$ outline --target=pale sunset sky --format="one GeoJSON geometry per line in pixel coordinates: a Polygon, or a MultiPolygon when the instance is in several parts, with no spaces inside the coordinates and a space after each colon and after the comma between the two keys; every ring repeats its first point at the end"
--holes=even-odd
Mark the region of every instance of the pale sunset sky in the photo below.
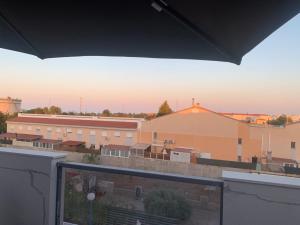
{"type": "Polygon", "coordinates": [[[274,33],[244,57],[240,66],[228,63],[190,60],[152,59],[138,58],[98,57],[84,57],[62,58],[41,60],[34,56],[0,49],[0,97],[10,96],[14,98],[19,98],[23,100],[22,108],[42,107],[56,104],[66,111],[79,111],[80,96],[83,100],[83,109],[87,112],[101,112],[105,107],[114,112],[156,112],[159,106],[164,100],[168,100],[173,110],[180,109],[190,106],[193,97],[203,106],[212,110],[222,112],[263,113],[277,114],[281,113],[294,114],[300,114],[300,14],[274,33]]]}

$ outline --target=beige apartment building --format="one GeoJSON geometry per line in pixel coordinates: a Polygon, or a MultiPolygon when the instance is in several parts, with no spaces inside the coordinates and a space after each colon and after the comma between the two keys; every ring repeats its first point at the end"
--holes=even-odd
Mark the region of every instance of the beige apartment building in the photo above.
{"type": "Polygon", "coordinates": [[[0,112],[1,112],[5,114],[12,114],[17,113],[21,111],[21,106],[22,100],[18,99],[13,99],[9,97],[5,98],[0,98],[0,112]]]}
{"type": "MultiPolygon", "coordinates": [[[[204,108],[198,105],[194,105],[190,108],[148,121],[143,122],[141,132],[140,142],[144,143],[148,143],[152,145],[152,151],[157,152],[161,152],[164,148],[174,149],[178,148],[183,149],[187,149],[197,155],[198,157],[228,160],[250,162],[254,156],[261,156],[261,144],[260,139],[250,134],[250,127],[248,123],[228,117],[204,108]]],[[[180,151],[176,154],[180,155],[180,151]]]]}
{"type": "Polygon", "coordinates": [[[251,138],[260,139],[261,147],[262,152],[265,158],[270,158],[275,157],[273,158],[291,159],[289,160],[300,162],[300,153],[299,149],[300,141],[300,125],[299,121],[294,123],[291,123],[285,126],[265,126],[261,127],[257,126],[253,126],[250,128],[251,132],[251,138]]]}
{"type": "Polygon", "coordinates": [[[138,139],[138,132],[141,125],[142,119],[120,118],[90,117],[83,116],[55,115],[29,114],[25,114],[19,113],[18,117],[7,121],[7,132],[8,134],[12,133],[43,136],[42,137],[47,140],[54,140],[69,141],[84,142],[86,147],[88,148],[92,147],[97,149],[102,145],[108,145],[110,144],[130,146],[136,144],[138,139]]]}

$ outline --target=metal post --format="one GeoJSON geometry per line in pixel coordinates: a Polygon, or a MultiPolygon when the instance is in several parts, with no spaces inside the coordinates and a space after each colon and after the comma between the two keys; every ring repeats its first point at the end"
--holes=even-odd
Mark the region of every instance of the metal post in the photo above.
{"type": "Polygon", "coordinates": [[[89,212],[88,221],[88,225],[93,225],[93,214],[92,205],[92,201],[88,201],[90,202],[89,207],[89,212]]]}
{"type": "Polygon", "coordinates": [[[56,225],[60,225],[61,219],[61,204],[62,188],[61,183],[62,185],[62,173],[63,169],[62,166],[58,165],[57,168],[57,179],[56,196],[56,216],[55,223],[56,225]]]}
{"type": "Polygon", "coordinates": [[[223,201],[224,197],[224,183],[222,183],[220,187],[221,188],[220,193],[220,225],[223,225],[223,209],[224,199],[223,201]]]}

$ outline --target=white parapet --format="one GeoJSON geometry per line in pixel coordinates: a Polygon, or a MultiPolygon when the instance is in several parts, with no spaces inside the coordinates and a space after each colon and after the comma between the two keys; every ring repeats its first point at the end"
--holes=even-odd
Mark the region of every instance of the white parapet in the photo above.
{"type": "Polygon", "coordinates": [[[229,171],[223,171],[223,178],[225,183],[224,190],[223,206],[224,218],[224,225],[272,225],[285,225],[300,224],[300,178],[264,174],[235,172],[229,171]]]}
{"type": "Polygon", "coordinates": [[[10,148],[0,148],[0,224],[11,225],[19,224],[30,225],[51,225],[55,224],[56,192],[56,163],[65,159],[66,154],[60,153],[40,151],[16,149],[10,148]]]}

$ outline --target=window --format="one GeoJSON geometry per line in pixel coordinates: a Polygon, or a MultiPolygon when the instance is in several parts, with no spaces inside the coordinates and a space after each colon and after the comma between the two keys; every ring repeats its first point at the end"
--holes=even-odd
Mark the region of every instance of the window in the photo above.
{"type": "Polygon", "coordinates": [[[238,138],[238,144],[241,145],[242,143],[242,138],[238,138]]]}
{"type": "Polygon", "coordinates": [[[108,136],[106,131],[102,131],[102,135],[103,137],[107,137],[108,136]]]}
{"type": "Polygon", "coordinates": [[[132,138],[133,136],[132,132],[127,132],[126,135],[127,138],[132,138]]]}
{"type": "Polygon", "coordinates": [[[120,137],[121,135],[119,131],[115,131],[114,134],[115,137],[120,137]]]}
{"type": "Polygon", "coordinates": [[[58,127],[56,130],[57,133],[60,133],[61,131],[60,127],[59,129],[58,127]]]}
{"type": "Polygon", "coordinates": [[[91,130],[90,133],[90,135],[96,135],[96,131],[95,130],[91,130]]]}
{"type": "Polygon", "coordinates": [[[83,139],[83,135],[79,133],[77,135],[77,141],[82,141],[83,139]]]}
{"type": "Polygon", "coordinates": [[[89,138],[89,143],[90,145],[94,145],[95,147],[96,143],[96,136],[94,135],[90,135],[89,138]]]}
{"type": "Polygon", "coordinates": [[[152,137],[153,140],[157,140],[158,135],[157,132],[153,132],[152,137]]]}
{"type": "Polygon", "coordinates": [[[40,128],[36,128],[36,134],[40,134],[40,130],[41,132],[40,128]]]}
{"type": "Polygon", "coordinates": [[[72,133],[72,129],[70,128],[68,128],[66,129],[67,133],[72,133]]]}
{"type": "Polygon", "coordinates": [[[116,156],[116,151],[114,150],[110,150],[110,155],[112,156],[116,156]]]}
{"type": "Polygon", "coordinates": [[[31,125],[30,127],[29,125],[27,128],[28,131],[31,131],[32,129],[31,125]]]}
{"type": "Polygon", "coordinates": [[[52,137],[52,132],[53,131],[49,130],[47,132],[47,139],[51,139],[52,137]]]}
{"type": "Polygon", "coordinates": [[[296,147],[296,142],[292,141],[294,142],[291,142],[291,148],[295,149],[296,147]]]}
{"type": "Polygon", "coordinates": [[[121,157],[125,157],[125,151],[120,151],[120,155],[121,157]]]}
{"type": "Polygon", "coordinates": [[[83,133],[82,130],[77,130],[77,134],[82,134],[83,133]]]}
{"type": "Polygon", "coordinates": [[[242,156],[238,156],[238,157],[237,161],[240,162],[242,162],[242,156]]]}

